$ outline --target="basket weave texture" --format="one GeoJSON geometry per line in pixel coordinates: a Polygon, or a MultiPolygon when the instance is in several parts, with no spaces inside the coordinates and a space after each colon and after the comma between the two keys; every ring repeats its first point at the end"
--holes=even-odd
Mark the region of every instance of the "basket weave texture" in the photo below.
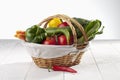
{"type": "MultiPolygon", "coordinates": [[[[42,21],[38,24],[38,26],[42,26],[42,24],[44,28],[47,28],[47,25],[51,19],[55,18],[59,18],[67,22],[70,27],[71,28],[74,40],[74,43],[73,44],[76,49],[81,50],[85,48],[86,48],[86,47],[88,44],[88,40],[85,32],[81,24],[80,24],[74,19],[69,17],[69,16],[62,14],[56,14],[58,15],[54,15],[47,18],[42,21]],[[79,28],[83,35],[84,41],[84,43],[82,44],[78,44],[77,41],[77,37],[75,29],[73,25],[72,25],[73,23],[79,28]]],[[[62,66],[66,66],[68,67],[73,66],[79,64],[83,54],[85,51],[78,51],[80,52],[75,52],[69,53],[66,55],[60,57],[50,58],[44,58],[32,57],[33,60],[35,64],[39,67],[43,68],[47,68],[54,65],[62,66]]]]}

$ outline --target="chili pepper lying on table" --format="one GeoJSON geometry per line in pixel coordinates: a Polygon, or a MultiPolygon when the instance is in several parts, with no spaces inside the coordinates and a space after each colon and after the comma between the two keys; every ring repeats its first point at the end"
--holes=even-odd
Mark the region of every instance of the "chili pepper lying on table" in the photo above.
{"type": "Polygon", "coordinates": [[[52,70],[57,71],[61,71],[73,73],[77,73],[77,71],[69,67],[61,66],[54,65],[53,67],[52,65],[52,70]]]}

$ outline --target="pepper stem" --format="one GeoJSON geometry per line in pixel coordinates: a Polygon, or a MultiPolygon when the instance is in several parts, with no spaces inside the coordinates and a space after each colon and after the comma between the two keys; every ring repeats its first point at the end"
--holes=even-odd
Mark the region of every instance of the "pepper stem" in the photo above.
{"type": "Polygon", "coordinates": [[[51,72],[52,67],[51,64],[48,66],[48,72],[51,72]]]}

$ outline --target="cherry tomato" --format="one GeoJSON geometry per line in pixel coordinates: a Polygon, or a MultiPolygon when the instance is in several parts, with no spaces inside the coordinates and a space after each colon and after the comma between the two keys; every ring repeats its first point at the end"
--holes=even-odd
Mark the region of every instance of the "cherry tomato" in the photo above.
{"type": "Polygon", "coordinates": [[[63,22],[58,26],[61,28],[63,27],[70,26],[66,23],[68,22],[63,22]]]}
{"type": "Polygon", "coordinates": [[[56,45],[56,41],[55,37],[47,37],[46,40],[43,41],[43,44],[48,45],[56,45]]]}

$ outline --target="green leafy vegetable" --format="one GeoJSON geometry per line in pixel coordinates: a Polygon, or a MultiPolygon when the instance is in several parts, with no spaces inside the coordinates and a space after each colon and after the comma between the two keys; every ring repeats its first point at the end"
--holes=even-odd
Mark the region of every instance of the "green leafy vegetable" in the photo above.
{"type": "MultiPolygon", "coordinates": [[[[88,38],[89,41],[93,39],[94,39],[97,34],[102,34],[103,32],[103,30],[104,26],[101,26],[101,21],[99,20],[95,20],[88,23],[88,24],[84,29],[88,38]],[[99,31],[99,30],[101,27],[102,29],[99,31]]],[[[78,40],[78,44],[80,42],[84,42],[84,39],[82,35],[78,40]]]]}

